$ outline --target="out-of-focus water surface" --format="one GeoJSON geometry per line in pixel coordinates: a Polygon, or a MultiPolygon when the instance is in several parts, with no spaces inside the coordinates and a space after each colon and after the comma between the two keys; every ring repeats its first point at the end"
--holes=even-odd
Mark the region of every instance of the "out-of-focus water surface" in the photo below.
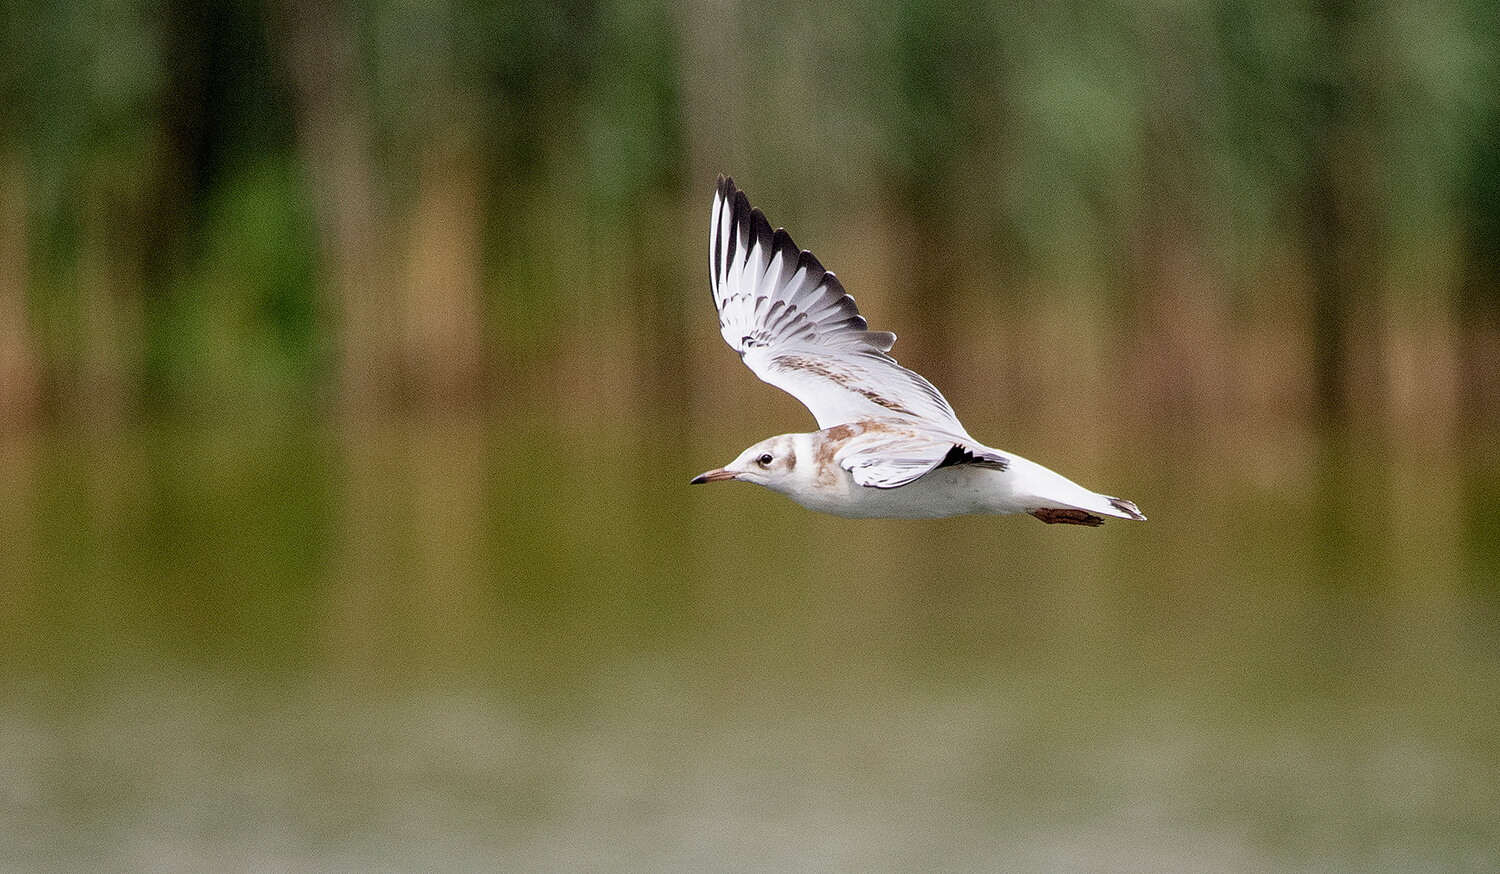
{"type": "Polygon", "coordinates": [[[688,478],[768,434],[735,420],[684,437],[669,427],[595,431],[514,415],[493,421],[419,422],[342,429],[297,423],[43,434],[2,444],[0,493],[0,871],[1040,872],[1327,872],[1496,871],[1500,859],[1500,462],[1486,448],[1390,446],[1301,436],[1248,445],[1059,445],[1045,433],[974,431],[1140,504],[1152,521],[1086,530],[1022,518],[863,523],[821,516],[750,486],[687,487],[688,478]]]}

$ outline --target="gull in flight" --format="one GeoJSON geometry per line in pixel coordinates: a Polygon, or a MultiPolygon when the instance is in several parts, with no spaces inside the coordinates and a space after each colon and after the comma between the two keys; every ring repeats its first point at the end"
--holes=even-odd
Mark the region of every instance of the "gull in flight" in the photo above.
{"type": "Polygon", "coordinates": [[[899,365],[889,354],[896,335],[870,329],[836,276],[823,268],[812,252],[798,249],[785,229],[773,229],[764,215],[730,179],[720,175],[713,202],[710,235],[710,279],[723,337],[758,378],[793,395],[812,412],[821,431],[775,436],[751,446],[729,464],[693,477],[692,484],[736,480],[762,485],[809,509],[852,518],[937,518],[969,514],[1028,513],[1045,522],[1099,526],[1105,517],[1145,520],[1131,501],[1096,493],[1035,462],[985,446],[969,435],[942,394],[922,376],[899,365]]]}

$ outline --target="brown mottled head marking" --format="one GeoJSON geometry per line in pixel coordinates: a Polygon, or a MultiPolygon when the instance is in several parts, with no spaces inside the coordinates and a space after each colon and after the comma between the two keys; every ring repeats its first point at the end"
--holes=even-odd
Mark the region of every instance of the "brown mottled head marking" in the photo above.
{"type": "Polygon", "coordinates": [[[777,367],[804,371],[827,379],[850,391],[860,395],[881,407],[906,415],[916,417],[915,413],[899,403],[883,396],[869,388],[859,385],[855,374],[847,370],[837,367],[826,361],[821,361],[794,354],[777,356],[773,361],[777,367]]]}

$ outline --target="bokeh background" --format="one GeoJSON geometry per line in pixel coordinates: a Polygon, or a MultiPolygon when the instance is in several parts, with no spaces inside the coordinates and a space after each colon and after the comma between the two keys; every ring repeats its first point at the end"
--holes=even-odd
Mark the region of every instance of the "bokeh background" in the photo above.
{"type": "Polygon", "coordinates": [[[828,3],[7,0],[0,7],[0,871],[641,871],[1474,872],[1500,869],[1500,5],[1488,0],[1208,0],[828,3]],[[1083,531],[1020,518],[858,523],[814,515],[759,489],[685,485],[765,435],[813,427],[795,401],[753,379],[719,338],[706,278],[708,208],[719,171],[840,276],[876,328],[898,332],[897,356],[938,383],[977,436],[1140,504],[1152,521],[1083,531]]]}

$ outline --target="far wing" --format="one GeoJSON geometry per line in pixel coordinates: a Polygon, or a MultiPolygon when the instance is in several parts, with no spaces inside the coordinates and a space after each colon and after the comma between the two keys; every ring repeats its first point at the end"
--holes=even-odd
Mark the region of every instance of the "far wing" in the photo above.
{"type": "Polygon", "coordinates": [[[785,229],[772,230],[766,218],[728,178],[720,175],[713,204],[710,245],[711,284],[724,338],[760,379],[787,391],[808,407],[822,429],[864,417],[902,415],[924,420],[960,434],[967,434],[942,394],[920,375],[899,365],[888,353],[896,338],[892,333],[871,331],[835,275],[825,270],[811,252],[798,249],[785,229]]]}
{"type": "Polygon", "coordinates": [[[954,435],[919,430],[897,429],[873,429],[850,438],[835,455],[835,461],[850,473],[855,482],[861,486],[885,489],[901,487],[939,468],[961,465],[969,465],[995,470],[1005,470],[1009,465],[1009,459],[993,450],[968,444],[954,435]]]}

